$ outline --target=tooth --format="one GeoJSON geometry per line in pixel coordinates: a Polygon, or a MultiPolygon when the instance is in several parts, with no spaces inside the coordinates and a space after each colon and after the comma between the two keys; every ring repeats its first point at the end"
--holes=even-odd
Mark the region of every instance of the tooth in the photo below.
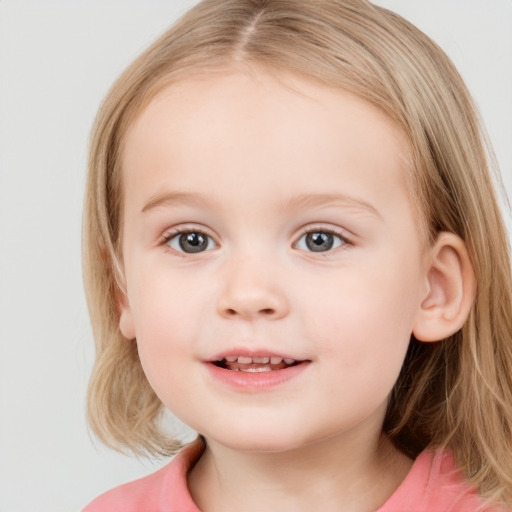
{"type": "Polygon", "coordinates": [[[268,357],[254,357],[253,360],[254,363],[263,364],[268,364],[270,360],[270,358],[268,357]]]}
{"type": "Polygon", "coordinates": [[[224,359],[228,362],[233,362],[237,361],[238,357],[236,356],[229,356],[224,359]]]}
{"type": "Polygon", "coordinates": [[[238,363],[241,364],[249,364],[253,362],[252,358],[251,357],[247,357],[241,356],[239,357],[238,358],[238,363]]]}
{"type": "Polygon", "coordinates": [[[279,364],[284,360],[280,357],[276,356],[272,356],[270,359],[271,364],[275,365],[279,364]]]}
{"type": "Polygon", "coordinates": [[[284,362],[289,365],[294,363],[295,361],[294,359],[284,358],[284,362]]]}
{"type": "Polygon", "coordinates": [[[256,368],[249,368],[239,371],[246,372],[254,372],[252,373],[259,372],[266,372],[273,371],[268,367],[260,367],[256,368]]]}

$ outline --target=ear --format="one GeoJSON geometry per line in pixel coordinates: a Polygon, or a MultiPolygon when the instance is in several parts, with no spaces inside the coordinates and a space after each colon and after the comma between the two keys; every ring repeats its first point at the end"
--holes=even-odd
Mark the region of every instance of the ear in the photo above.
{"type": "MultiPolygon", "coordinates": [[[[133,314],[131,310],[126,292],[120,289],[119,288],[117,296],[117,304],[119,316],[119,328],[122,334],[126,339],[131,340],[135,340],[135,328],[133,318],[133,314]]],[[[126,286],[123,286],[124,290],[126,290],[126,286]]]]}
{"type": "Polygon", "coordinates": [[[417,340],[427,342],[439,341],[457,332],[464,324],[469,314],[476,292],[476,279],[466,246],[462,239],[453,233],[441,233],[430,251],[431,258],[427,273],[427,292],[421,303],[415,322],[413,334],[417,340]]]}

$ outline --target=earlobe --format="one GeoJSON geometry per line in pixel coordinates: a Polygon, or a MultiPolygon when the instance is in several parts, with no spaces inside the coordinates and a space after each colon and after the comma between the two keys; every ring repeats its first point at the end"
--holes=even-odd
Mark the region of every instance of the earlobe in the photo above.
{"type": "Polygon", "coordinates": [[[116,295],[117,309],[119,317],[119,329],[124,338],[131,341],[135,339],[135,328],[131,309],[127,295],[127,289],[125,276],[123,267],[119,264],[116,268],[117,269],[116,282],[118,286],[116,295]]]}
{"type": "Polygon", "coordinates": [[[422,299],[415,322],[413,333],[416,339],[426,342],[439,341],[457,332],[464,324],[469,314],[476,292],[476,281],[473,269],[466,246],[461,238],[451,233],[441,233],[430,251],[431,259],[427,272],[428,291],[422,299]]]}
{"type": "Polygon", "coordinates": [[[117,300],[119,316],[119,328],[122,334],[126,339],[131,340],[135,340],[135,328],[133,320],[133,316],[128,300],[126,296],[123,292],[119,291],[117,300]]]}
{"type": "Polygon", "coordinates": [[[129,307],[125,307],[121,309],[119,321],[119,328],[122,334],[126,339],[130,340],[134,340],[136,336],[135,335],[135,330],[131,311],[129,307]]]}

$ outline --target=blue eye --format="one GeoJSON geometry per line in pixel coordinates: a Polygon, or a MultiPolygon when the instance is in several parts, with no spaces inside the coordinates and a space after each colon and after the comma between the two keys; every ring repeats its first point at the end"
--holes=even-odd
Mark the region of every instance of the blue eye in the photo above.
{"type": "Polygon", "coordinates": [[[304,234],[297,242],[296,247],[299,249],[311,252],[326,252],[341,246],[348,242],[340,236],[328,231],[317,230],[319,231],[312,231],[304,234]]]}
{"type": "Polygon", "coordinates": [[[191,254],[207,251],[212,249],[217,246],[211,237],[199,231],[189,231],[185,232],[181,232],[169,237],[166,243],[173,249],[180,252],[191,254]]]}

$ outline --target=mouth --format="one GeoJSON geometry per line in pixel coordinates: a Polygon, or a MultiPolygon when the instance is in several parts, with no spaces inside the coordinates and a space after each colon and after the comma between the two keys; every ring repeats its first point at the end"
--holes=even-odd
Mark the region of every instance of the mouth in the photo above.
{"type": "Polygon", "coordinates": [[[289,382],[296,382],[302,374],[307,373],[307,369],[312,361],[308,359],[295,359],[283,354],[279,355],[266,352],[248,353],[244,350],[221,354],[205,362],[210,374],[215,381],[235,392],[252,393],[269,392],[275,389],[281,389],[289,382]]]}
{"type": "Polygon", "coordinates": [[[256,357],[230,355],[214,361],[213,364],[219,368],[239,372],[258,373],[271,372],[286,369],[301,364],[303,361],[271,355],[256,357]]]}

